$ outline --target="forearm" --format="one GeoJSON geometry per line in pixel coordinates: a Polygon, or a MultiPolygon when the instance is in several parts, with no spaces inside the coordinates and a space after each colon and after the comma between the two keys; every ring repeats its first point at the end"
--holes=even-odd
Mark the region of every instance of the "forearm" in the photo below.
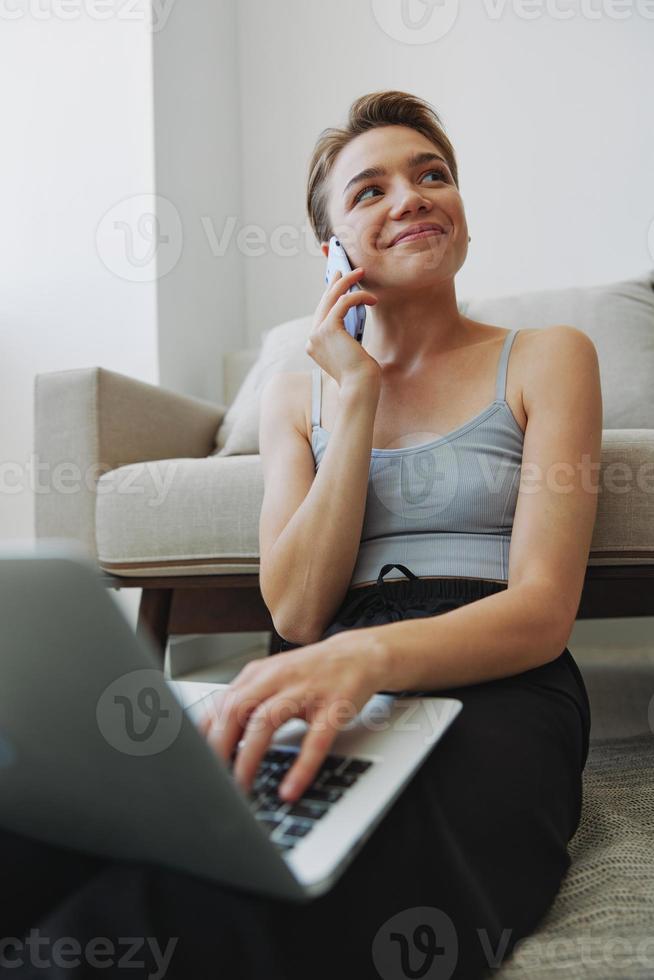
{"type": "Polygon", "coordinates": [[[542,589],[530,585],[513,587],[434,616],[396,622],[364,629],[366,644],[374,659],[381,690],[436,690],[484,682],[524,672],[556,658],[565,648],[569,633],[560,608],[560,599],[542,589]]]}
{"type": "Polygon", "coordinates": [[[339,407],[326,449],[309,492],[275,543],[269,558],[269,577],[279,584],[279,600],[275,607],[275,625],[279,633],[291,642],[304,643],[315,642],[340,606],[351,580],[359,550],[367,496],[374,423],[379,395],[378,381],[372,381],[343,386],[339,394],[339,407]]]}

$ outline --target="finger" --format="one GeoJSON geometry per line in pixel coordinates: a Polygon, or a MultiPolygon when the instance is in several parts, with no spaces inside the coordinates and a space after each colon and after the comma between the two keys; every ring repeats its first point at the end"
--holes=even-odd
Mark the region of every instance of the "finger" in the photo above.
{"type": "Polygon", "coordinates": [[[213,715],[207,712],[203,717],[196,722],[196,726],[201,735],[206,738],[211,727],[213,722],[213,715]]]}
{"type": "Polygon", "coordinates": [[[344,276],[339,269],[336,271],[329,284],[325,290],[316,310],[316,317],[318,322],[322,322],[339,295],[351,288],[352,284],[361,278],[364,272],[363,266],[351,271],[344,276]]]}
{"type": "Polygon", "coordinates": [[[220,689],[213,691],[202,699],[201,703],[204,715],[210,719],[220,719],[224,710],[225,698],[231,687],[221,687],[220,689]]]}
{"type": "Polygon", "coordinates": [[[302,714],[302,705],[298,699],[285,696],[281,698],[270,698],[259,705],[249,718],[242,743],[240,747],[233,772],[235,778],[246,794],[250,792],[251,786],[263,758],[268,750],[272,738],[276,730],[291,718],[302,714]]]}
{"type": "Polygon", "coordinates": [[[344,273],[338,268],[334,273],[327,289],[330,289],[336,285],[342,289],[347,282],[346,288],[349,288],[352,282],[357,280],[364,274],[364,267],[358,267],[345,273],[344,273]]]}
{"type": "Polygon", "coordinates": [[[223,722],[224,717],[229,710],[229,705],[225,697],[231,688],[227,688],[214,692],[203,700],[204,719],[202,723],[202,730],[206,737],[214,725],[218,728],[223,722]]]}
{"type": "Polygon", "coordinates": [[[220,701],[212,717],[212,722],[207,735],[207,739],[212,749],[220,755],[225,762],[229,762],[238,742],[241,738],[251,712],[255,710],[261,699],[252,695],[252,691],[246,696],[245,689],[230,688],[226,691],[221,693],[220,701]]]}
{"type": "Polygon", "coordinates": [[[314,781],[338,732],[329,722],[327,710],[317,713],[303,739],[298,757],[288,771],[279,788],[279,795],[286,801],[296,801],[314,781]]]}
{"type": "Polygon", "coordinates": [[[363,290],[357,290],[353,292],[345,294],[338,299],[334,305],[333,310],[336,314],[341,310],[354,305],[359,305],[364,302],[367,305],[374,305],[377,301],[377,297],[371,292],[363,290]]]}
{"type": "Polygon", "coordinates": [[[343,327],[343,321],[349,309],[362,304],[368,306],[374,306],[377,302],[377,298],[373,294],[366,291],[357,291],[350,294],[345,294],[338,299],[329,313],[323,322],[322,329],[341,330],[343,327]]]}
{"type": "Polygon", "coordinates": [[[213,749],[229,764],[236,755],[238,745],[245,731],[252,713],[264,702],[275,694],[283,678],[285,659],[293,654],[288,652],[277,655],[273,665],[258,661],[249,661],[227,687],[216,694],[216,703],[218,707],[213,725],[208,734],[208,740],[213,749]]]}

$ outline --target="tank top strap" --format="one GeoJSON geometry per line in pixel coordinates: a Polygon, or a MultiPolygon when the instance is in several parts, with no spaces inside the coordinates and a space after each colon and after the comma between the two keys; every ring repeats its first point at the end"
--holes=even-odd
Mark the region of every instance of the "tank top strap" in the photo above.
{"type": "Polygon", "coordinates": [[[320,426],[321,408],[321,370],[319,366],[312,368],[312,409],[311,422],[312,426],[320,426]]]}
{"type": "Polygon", "coordinates": [[[519,331],[517,328],[509,332],[506,337],[504,343],[500,357],[498,366],[495,398],[502,401],[506,400],[506,384],[508,369],[508,361],[512,345],[516,335],[519,331]]]}

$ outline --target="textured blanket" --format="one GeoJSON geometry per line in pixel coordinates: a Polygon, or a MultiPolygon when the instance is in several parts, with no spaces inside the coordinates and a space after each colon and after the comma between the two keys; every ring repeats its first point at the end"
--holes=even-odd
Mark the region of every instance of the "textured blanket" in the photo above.
{"type": "Polygon", "coordinates": [[[506,980],[650,980],[654,977],[654,735],[650,732],[619,739],[604,739],[592,741],[584,774],[584,800],[580,824],[568,847],[573,861],[556,899],[535,933],[516,944],[513,954],[499,970],[488,974],[506,980]]]}

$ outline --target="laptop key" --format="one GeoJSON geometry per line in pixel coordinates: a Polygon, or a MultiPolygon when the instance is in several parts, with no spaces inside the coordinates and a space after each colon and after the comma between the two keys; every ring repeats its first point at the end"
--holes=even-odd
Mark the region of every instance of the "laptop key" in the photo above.
{"type": "Polygon", "coordinates": [[[330,788],[319,786],[311,786],[304,791],[298,802],[303,802],[306,800],[315,800],[327,803],[333,803],[340,799],[343,794],[343,790],[336,788],[330,788]]]}
{"type": "Polygon", "coordinates": [[[263,789],[270,781],[270,775],[263,773],[257,773],[252,783],[252,789],[255,790],[263,789]]]}
{"type": "Polygon", "coordinates": [[[280,798],[277,793],[266,790],[258,797],[257,804],[262,806],[271,811],[278,811],[289,805],[288,802],[280,798]]]}
{"type": "Polygon", "coordinates": [[[352,773],[358,773],[360,774],[364,772],[373,764],[372,761],[359,758],[353,758],[349,760],[347,765],[341,770],[341,774],[352,773]]]}
{"type": "Polygon", "coordinates": [[[265,811],[259,811],[255,813],[255,817],[264,828],[270,830],[271,832],[282,823],[286,815],[279,815],[265,811]]]}
{"type": "Polygon", "coordinates": [[[305,836],[314,826],[314,821],[296,820],[284,828],[284,833],[286,836],[299,837],[305,836]]]}
{"type": "Polygon", "coordinates": [[[271,762],[269,763],[264,763],[265,771],[270,773],[275,774],[283,772],[288,768],[288,764],[284,762],[271,762]]]}
{"type": "Polygon", "coordinates": [[[320,786],[324,788],[348,787],[354,784],[358,778],[359,773],[343,773],[339,774],[331,774],[326,778],[321,780],[320,786]]]}
{"type": "Polygon", "coordinates": [[[307,801],[301,801],[292,806],[288,811],[288,815],[306,818],[316,820],[323,816],[330,808],[326,805],[316,801],[312,804],[307,801]]]}
{"type": "Polygon", "coordinates": [[[266,754],[265,758],[269,759],[274,762],[285,762],[294,761],[297,756],[297,751],[278,749],[270,749],[266,754]]]}

